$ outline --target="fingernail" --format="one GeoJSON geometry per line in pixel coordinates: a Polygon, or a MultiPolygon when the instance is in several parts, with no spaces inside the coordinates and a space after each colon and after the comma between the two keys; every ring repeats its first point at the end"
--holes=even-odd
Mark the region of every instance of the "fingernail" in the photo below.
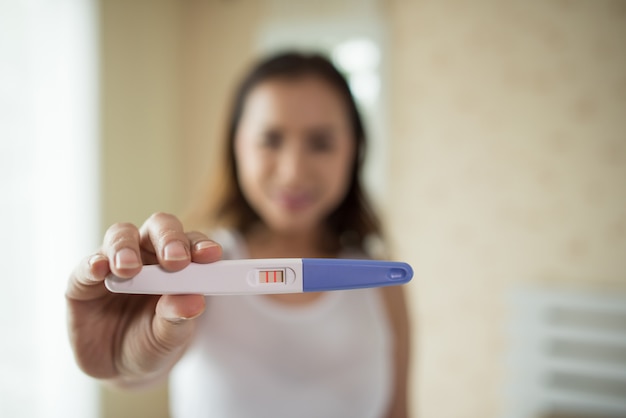
{"type": "Polygon", "coordinates": [[[220,246],[216,243],[211,241],[200,241],[195,244],[194,248],[196,251],[200,251],[205,249],[217,247],[220,246]]]}
{"type": "Polygon", "coordinates": [[[199,312],[199,313],[193,316],[191,316],[187,317],[178,315],[179,316],[173,315],[163,318],[165,319],[169,322],[175,324],[180,324],[197,318],[202,315],[202,312],[199,312]]]}
{"type": "Polygon", "coordinates": [[[90,267],[91,267],[95,266],[93,265],[100,261],[106,260],[106,257],[100,254],[96,254],[92,256],[91,256],[88,261],[90,267]]]}
{"type": "Polygon", "coordinates": [[[175,318],[164,318],[165,320],[174,325],[179,325],[184,323],[187,322],[187,319],[182,317],[177,317],[175,318]]]}
{"type": "Polygon", "coordinates": [[[185,247],[182,242],[178,241],[174,241],[167,244],[164,249],[164,259],[168,261],[175,261],[188,260],[189,256],[185,247]]]}
{"type": "Polygon", "coordinates": [[[123,248],[116,253],[115,258],[115,264],[116,268],[121,269],[134,269],[140,267],[141,265],[136,253],[132,249],[128,248],[123,248]]]}
{"type": "Polygon", "coordinates": [[[174,324],[182,323],[187,321],[192,320],[198,317],[203,313],[201,311],[194,315],[186,316],[179,313],[175,307],[170,307],[168,308],[164,308],[160,314],[166,320],[171,323],[176,323],[174,324]]]}

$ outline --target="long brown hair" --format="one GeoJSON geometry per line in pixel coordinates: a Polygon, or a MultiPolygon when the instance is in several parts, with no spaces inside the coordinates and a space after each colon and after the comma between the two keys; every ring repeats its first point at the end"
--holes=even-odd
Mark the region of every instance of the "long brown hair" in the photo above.
{"type": "Polygon", "coordinates": [[[268,58],[257,63],[242,81],[237,90],[232,105],[223,148],[223,156],[217,169],[217,173],[213,173],[213,186],[205,204],[199,213],[205,223],[215,227],[222,227],[234,229],[244,234],[261,219],[246,200],[239,185],[234,148],[235,137],[244,108],[246,98],[254,87],[263,82],[272,79],[294,79],[306,76],[317,77],[331,85],[342,97],[347,107],[355,143],[355,155],[349,188],[343,201],[328,217],[326,222],[331,235],[327,250],[337,251],[342,245],[365,251],[365,239],[372,237],[382,239],[381,224],[368,199],[361,184],[361,174],[365,153],[366,134],[362,120],[346,79],[327,58],[318,54],[304,54],[296,52],[286,52],[268,58]]]}

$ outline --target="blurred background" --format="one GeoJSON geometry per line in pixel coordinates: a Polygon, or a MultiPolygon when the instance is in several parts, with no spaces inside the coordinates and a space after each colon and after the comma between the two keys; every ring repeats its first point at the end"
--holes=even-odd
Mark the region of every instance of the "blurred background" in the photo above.
{"type": "Polygon", "coordinates": [[[581,1],[323,0],[0,0],[0,215],[5,229],[0,251],[4,268],[0,298],[0,417],[168,417],[166,386],[131,394],[107,389],[77,371],[66,341],[63,292],[70,270],[81,258],[95,250],[107,225],[121,220],[139,224],[156,210],[183,215],[201,192],[216,157],[231,94],[240,76],[260,55],[289,47],[326,52],[347,75],[369,124],[372,137],[366,171],[367,184],[385,223],[394,257],[412,263],[417,276],[408,287],[413,333],[411,408],[415,416],[430,418],[469,418],[626,417],[626,1],[581,1]]]}

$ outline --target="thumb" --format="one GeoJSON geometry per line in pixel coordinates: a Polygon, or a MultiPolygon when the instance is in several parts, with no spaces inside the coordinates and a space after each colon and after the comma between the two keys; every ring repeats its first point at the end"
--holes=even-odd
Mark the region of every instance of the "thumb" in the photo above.
{"type": "Polygon", "coordinates": [[[192,338],[195,327],[195,319],[203,313],[205,308],[205,300],[204,296],[198,295],[164,295],[159,300],[156,307],[156,312],[153,322],[153,334],[157,344],[169,351],[173,351],[186,345],[192,338]]]}

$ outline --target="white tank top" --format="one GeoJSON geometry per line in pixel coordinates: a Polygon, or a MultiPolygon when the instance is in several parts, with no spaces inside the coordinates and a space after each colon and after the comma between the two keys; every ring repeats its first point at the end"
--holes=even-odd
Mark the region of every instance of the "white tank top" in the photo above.
{"type": "MultiPolygon", "coordinates": [[[[386,412],[391,395],[392,377],[392,338],[381,295],[377,289],[326,292],[311,304],[294,307],[280,304],[262,296],[213,296],[207,299],[207,309],[199,320],[196,338],[170,375],[170,403],[172,417],[178,418],[214,417],[219,418],[319,418],[382,417],[386,412]]],[[[223,245],[226,259],[246,258],[245,246],[238,236],[222,232],[214,238],[223,245]]]]}

